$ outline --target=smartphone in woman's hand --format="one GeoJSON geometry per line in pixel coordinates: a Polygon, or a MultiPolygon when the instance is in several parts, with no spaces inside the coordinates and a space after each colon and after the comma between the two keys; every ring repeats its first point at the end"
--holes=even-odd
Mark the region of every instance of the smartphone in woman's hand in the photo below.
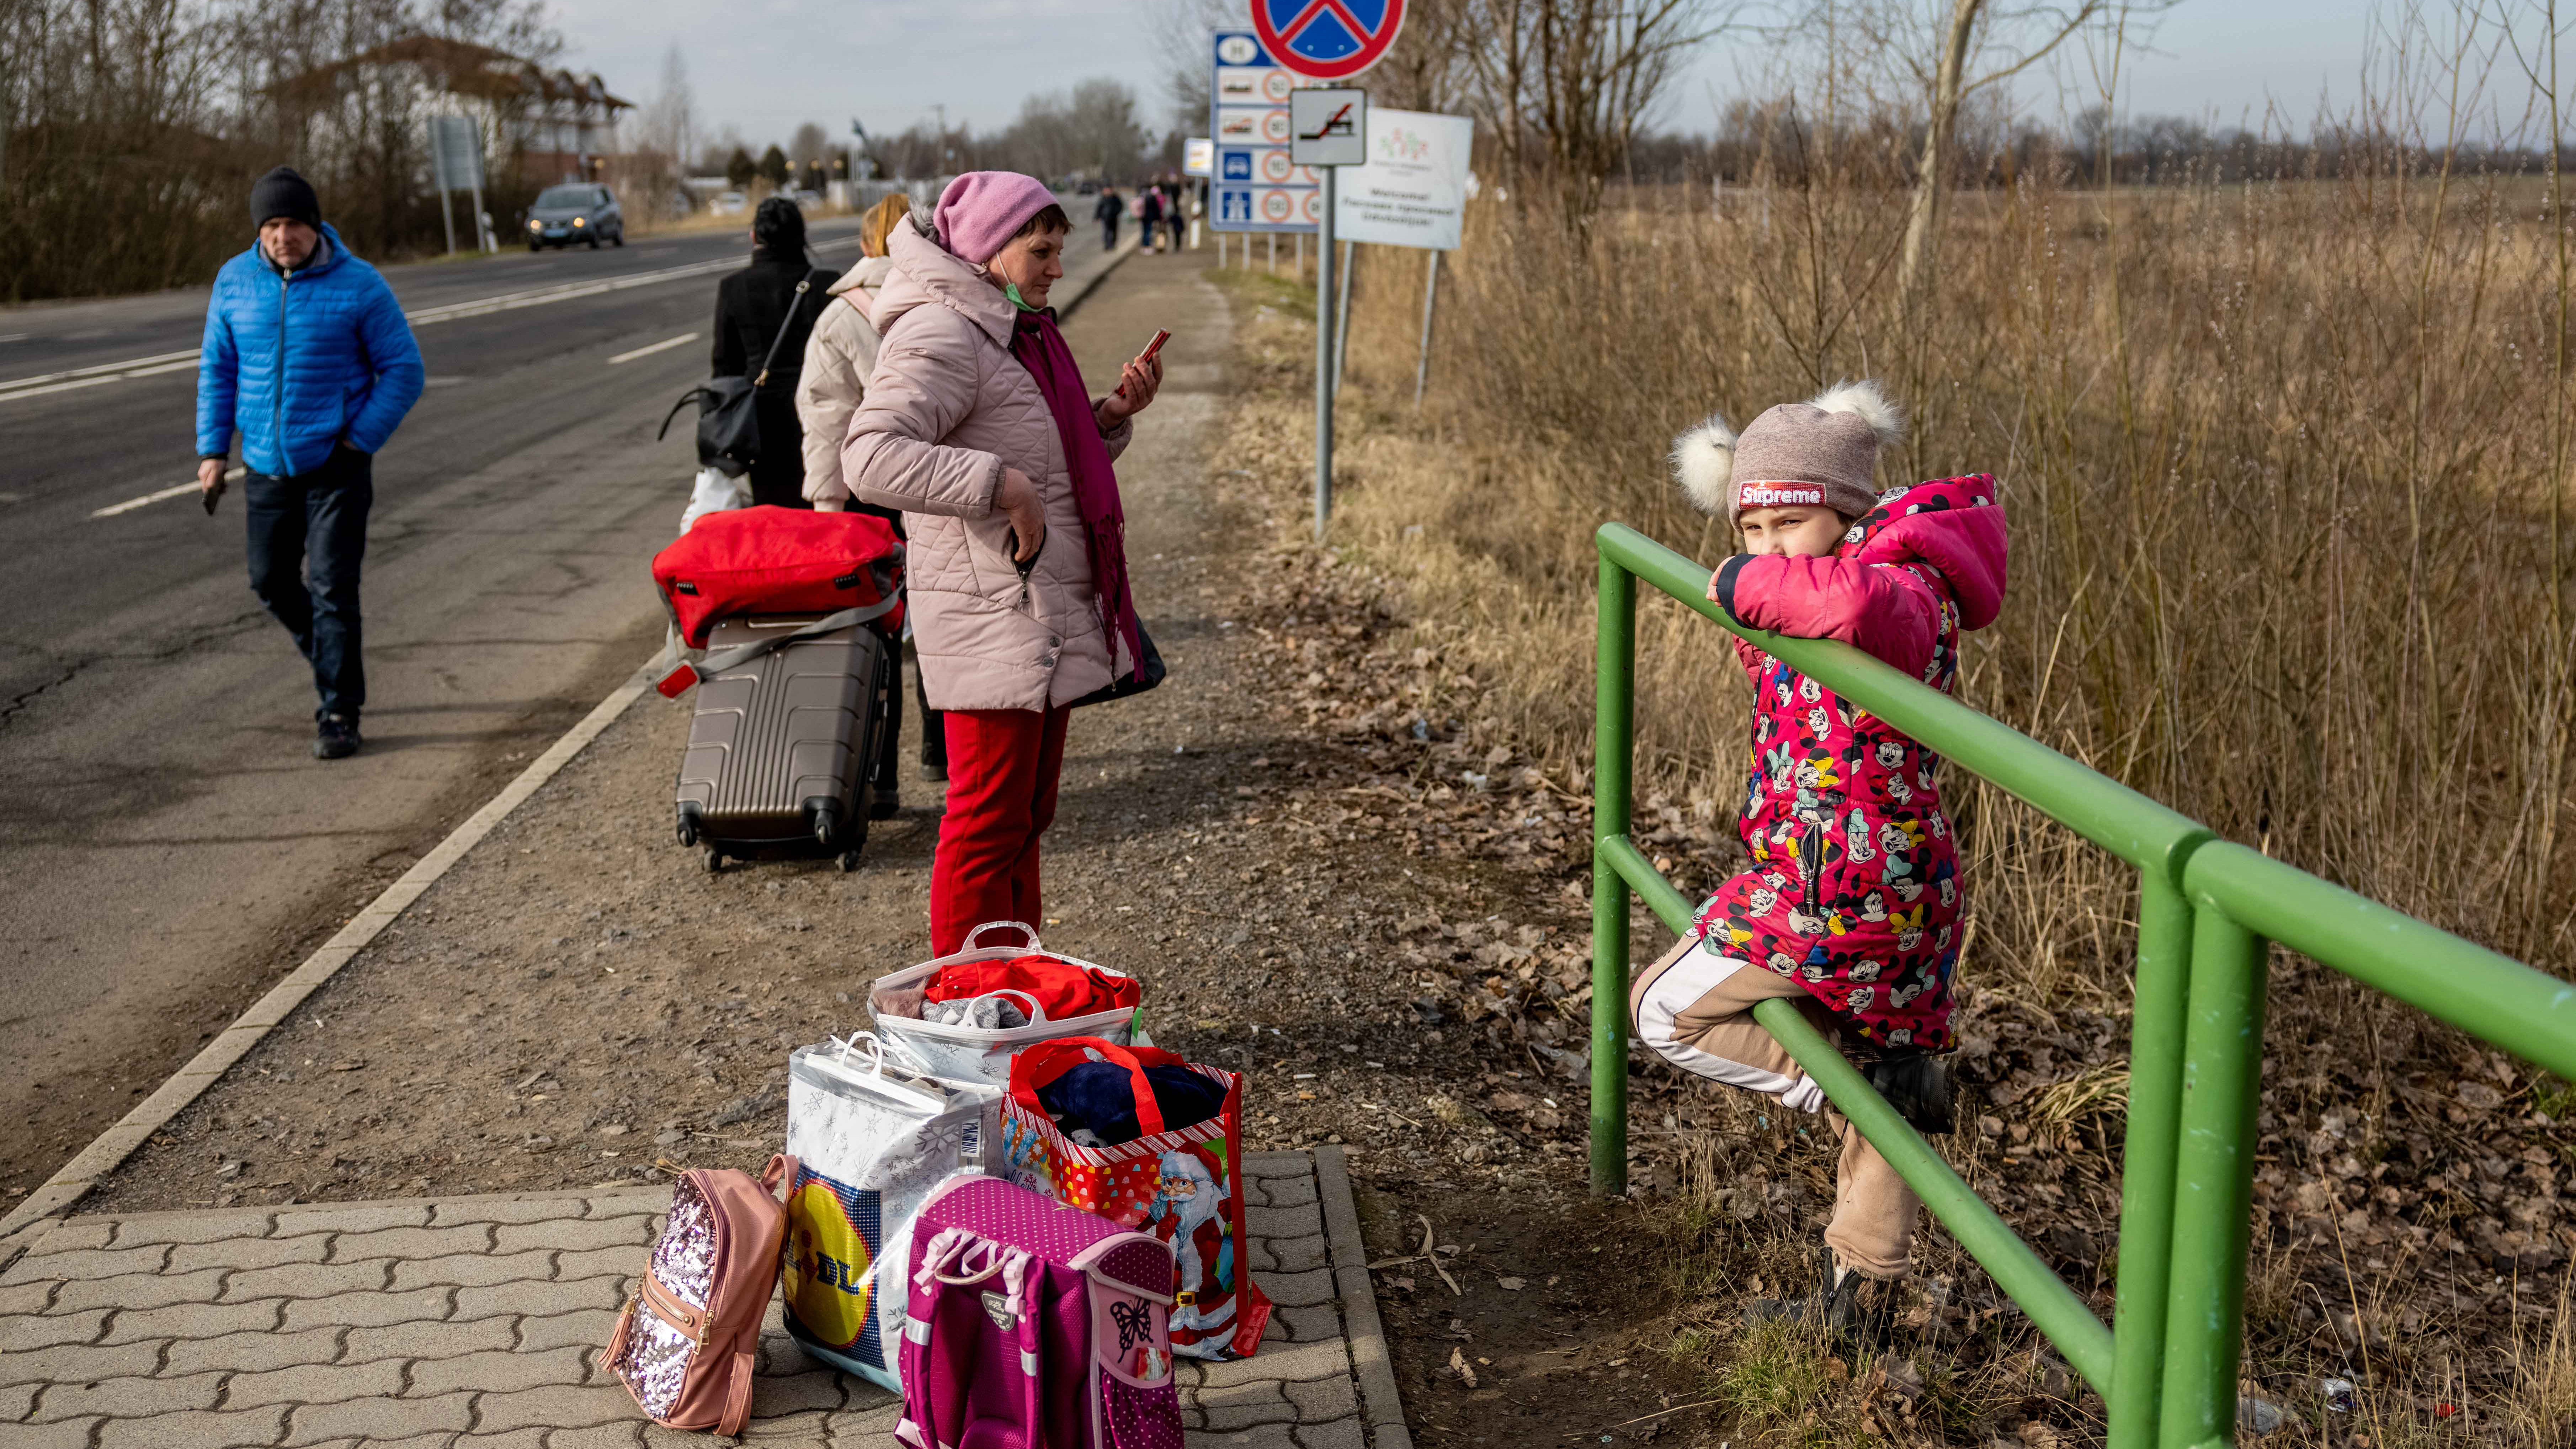
{"type": "MultiPolygon", "coordinates": [[[[1136,366],[1150,366],[1162,347],[1169,339],[1171,335],[1168,329],[1159,329],[1147,346],[1136,358],[1136,366]]],[[[1120,396],[1125,396],[1127,391],[1124,380],[1117,389],[1120,396]]]]}

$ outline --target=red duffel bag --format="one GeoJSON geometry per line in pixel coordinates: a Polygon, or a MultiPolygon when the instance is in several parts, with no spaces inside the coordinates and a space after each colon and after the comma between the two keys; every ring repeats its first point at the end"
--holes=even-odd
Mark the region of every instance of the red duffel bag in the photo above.
{"type": "MultiPolygon", "coordinates": [[[[827,512],[772,506],[757,506],[708,514],[654,558],[652,568],[657,587],[687,646],[705,648],[709,628],[717,619],[752,614],[831,613],[897,598],[902,584],[905,549],[886,519],[857,511],[827,512]]],[[[899,633],[904,613],[900,603],[873,621],[888,635],[899,633]]]]}

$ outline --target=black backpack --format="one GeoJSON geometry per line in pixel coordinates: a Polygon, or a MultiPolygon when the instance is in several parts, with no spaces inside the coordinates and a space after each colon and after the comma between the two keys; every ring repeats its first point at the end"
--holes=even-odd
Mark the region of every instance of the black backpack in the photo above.
{"type": "Polygon", "coordinates": [[[682,396],[666,416],[656,438],[663,439],[675,415],[692,400],[698,402],[697,449],[700,466],[714,468],[728,477],[741,477],[754,466],[762,449],[755,405],[756,390],[766,383],[777,353],[791,329],[817,268],[799,280],[786,315],[755,377],[714,377],[682,396]]]}

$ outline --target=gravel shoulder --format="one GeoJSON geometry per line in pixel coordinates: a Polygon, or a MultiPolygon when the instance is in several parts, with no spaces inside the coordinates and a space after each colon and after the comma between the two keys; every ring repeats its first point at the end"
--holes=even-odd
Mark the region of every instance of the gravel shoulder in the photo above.
{"type": "MultiPolygon", "coordinates": [[[[1413,981],[1425,960],[1558,966],[1581,956],[1584,907],[1559,893],[1553,857],[1498,861],[1436,847],[1451,827],[1422,817],[1419,792],[1391,784],[1383,751],[1351,742],[1314,718],[1298,630],[1367,627],[1306,616],[1330,556],[1278,545],[1267,500],[1226,451],[1234,308],[1196,256],[1134,257],[1089,299],[1066,328],[1087,375],[1106,376],[1159,326],[1171,326],[1170,383],[1122,464],[1141,607],[1172,669],[1165,688],[1076,718],[1047,865],[1049,943],[1142,975],[1157,1038],[1180,1051],[1251,1072],[1250,1149],[1348,1143],[1373,1258],[1413,1254],[1429,1221],[1443,1266],[1390,1265],[1378,1279],[1411,1421],[1423,1443],[1485,1443],[1502,1420],[1526,1443],[1602,1428],[1669,1403],[1622,1357],[1633,1298],[1651,1257],[1625,1206],[1582,1198],[1578,1070],[1488,1023],[1473,1031],[1413,981]],[[1475,1389],[1447,1367],[1455,1353],[1480,1366],[1475,1389]]],[[[662,1181],[678,1166],[753,1166],[781,1140],[785,1051],[864,1022],[865,983],[928,954],[925,902],[938,796],[907,773],[904,814],[872,832],[863,868],[844,876],[828,862],[761,864],[712,876],[669,832],[669,788],[687,726],[686,708],[646,696],[92,1196],[85,1213],[662,1181]]]]}

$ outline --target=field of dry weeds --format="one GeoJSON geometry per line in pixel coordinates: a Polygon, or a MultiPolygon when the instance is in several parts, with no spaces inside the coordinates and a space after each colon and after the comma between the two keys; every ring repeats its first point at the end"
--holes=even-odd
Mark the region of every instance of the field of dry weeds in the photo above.
{"type": "MultiPolygon", "coordinates": [[[[2569,237],[2547,190],[2526,179],[2410,173],[2396,160],[2339,176],[2086,194],[2036,182],[1969,198],[1943,242],[1934,292],[1909,309],[1889,289],[1903,198],[1856,182],[1646,194],[1583,230],[1487,201],[1443,276],[1428,404],[1412,406],[1422,255],[1363,248],[1357,274],[1334,539],[1392,588],[1406,648],[1474,686],[1475,709],[1434,722],[1472,743],[1519,746],[1578,788],[1590,754],[1592,530],[1616,517],[1714,564],[1733,540],[1686,508],[1661,463],[1672,434],[1714,409],[1736,422],[1848,376],[1878,377],[1913,416],[1880,481],[1992,471],[2013,523],[2012,596],[2001,622],[1970,642],[1960,693],[1974,705],[2242,841],[2555,972],[2568,975],[2576,896],[2568,836],[2572,634],[2566,613],[2569,237]]],[[[2301,961],[2276,962],[2249,1322],[2251,1383],[2301,1410],[2318,1442],[2560,1444],[2576,1413],[2576,1344],[2565,1325],[2575,1091],[2301,961]],[[2326,1415],[2315,1402],[2323,1376],[2362,1384],[2358,1416],[2326,1415]]],[[[2124,870],[1981,781],[1952,782],[1971,888],[1967,1062],[1980,1125],[1951,1148],[1969,1178],[2107,1310],[2135,891],[2124,870]]],[[[1885,1375],[1842,1373],[1733,1328],[1733,1306],[1809,1232],[1783,1182],[1814,1170],[1753,1105],[1681,1090],[1645,1140],[1673,1191],[1675,1325],[1693,1362],[1715,1336],[1709,1392],[1825,1443],[1845,1431],[1937,1440],[2027,1422],[2026,1441],[2099,1434],[2085,1395],[2011,1333],[1981,1323],[1965,1259],[1936,1255],[1913,1313],[1955,1412],[1888,1418],[1885,1375]]],[[[1640,638],[1640,831],[1690,890],[1738,868],[1725,810],[1744,769],[1742,677],[1717,631],[1670,604],[1647,604],[1640,638]]],[[[1294,361],[1312,292],[1247,277],[1271,365],[1236,423],[1292,479],[1310,378],[1294,361]]],[[[1353,705],[1351,728],[1396,731],[1434,704],[1353,705]]]]}

